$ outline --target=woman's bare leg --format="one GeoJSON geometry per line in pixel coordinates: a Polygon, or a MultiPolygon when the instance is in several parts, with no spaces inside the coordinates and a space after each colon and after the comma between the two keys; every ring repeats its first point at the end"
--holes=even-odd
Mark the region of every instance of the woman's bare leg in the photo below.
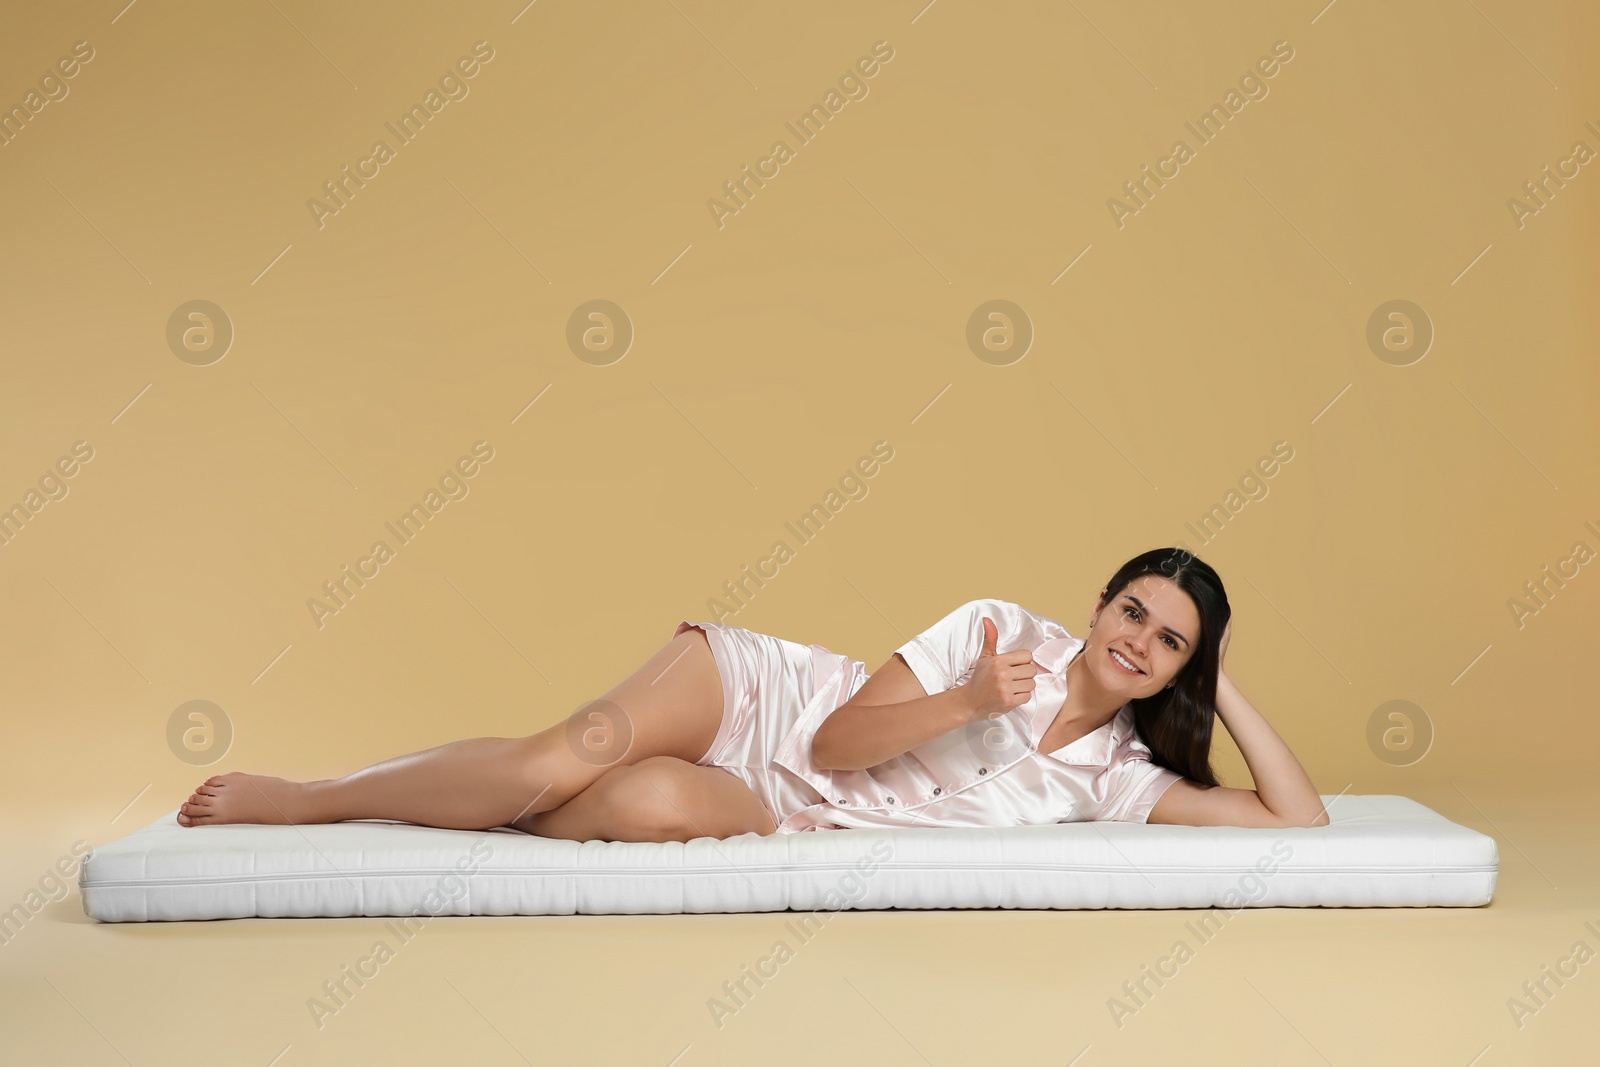
{"type": "Polygon", "coordinates": [[[720,727],[723,705],[721,680],[704,633],[690,628],[667,643],[629,677],[564,722],[523,738],[474,738],[391,759],[340,778],[302,783],[234,772],[207,779],[181,808],[177,821],[185,827],[231,823],[321,823],[357,819],[390,819],[454,829],[488,829],[565,804],[615,766],[635,764],[654,756],[671,756],[692,764],[706,754],[720,727]]]}
{"type": "Polygon", "coordinates": [[[725,838],[751,832],[767,836],[777,831],[773,818],[746,784],[722,769],[697,765],[671,757],[659,756],[608,770],[592,785],[558,808],[524,816],[512,824],[518,829],[541,836],[581,841],[686,841],[700,837],[725,838]]]}

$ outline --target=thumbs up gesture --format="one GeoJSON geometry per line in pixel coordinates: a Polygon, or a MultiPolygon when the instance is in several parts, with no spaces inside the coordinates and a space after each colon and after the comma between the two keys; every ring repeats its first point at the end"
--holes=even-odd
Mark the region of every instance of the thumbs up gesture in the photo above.
{"type": "Polygon", "coordinates": [[[984,631],[983,643],[971,677],[966,684],[972,706],[972,719],[996,717],[1028,701],[1035,688],[1035,675],[1041,671],[1034,662],[1031,652],[1023,649],[1002,653],[996,651],[998,631],[992,619],[985,617],[981,621],[984,631]]]}

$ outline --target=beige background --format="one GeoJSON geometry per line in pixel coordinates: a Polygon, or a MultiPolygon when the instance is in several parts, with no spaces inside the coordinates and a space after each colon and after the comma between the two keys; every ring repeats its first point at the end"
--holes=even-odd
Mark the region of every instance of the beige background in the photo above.
{"type": "MultiPolygon", "coordinates": [[[[168,813],[205,775],[229,768],[316,778],[458,737],[533,733],[611,687],[687,619],[717,618],[880,663],[897,644],[974,596],[1011,598],[1081,633],[1099,585],[1130,555],[1183,540],[1222,573],[1237,615],[1230,673],[1297,751],[1322,793],[1404,793],[1500,840],[1501,886],[1489,909],[1245,912],[1121,1031],[1104,1002],[1183,934],[1187,913],[846,913],[721,1031],[704,1001],[782,936],[784,915],[443,920],[319,1031],[304,1001],[375,938],[381,919],[101,927],[85,919],[74,889],[0,947],[0,1045],[15,1062],[519,1062],[959,1062],[998,1051],[1027,1062],[1144,1062],[1200,1052],[1239,1063],[1537,1063],[1587,1050],[1600,978],[1582,972],[1518,1030],[1505,1002],[1600,924],[1591,769],[1598,735],[1591,695],[1600,578],[1586,565],[1519,627],[1508,602],[1575,550],[1600,551],[1596,453],[1597,164],[1586,165],[1519,227],[1507,202],[1583,143],[1600,152],[1595,9],[1582,3],[1232,4],[1205,13],[1180,5],[572,3],[348,4],[96,2],[10,11],[0,43],[0,105],[17,104],[81,40],[94,55],[1,151],[0,508],[20,503],[80,440],[94,454],[0,551],[5,908],[80,840],[99,845],[168,813]],[[568,318],[597,298],[620,306],[636,334],[622,359],[596,367],[568,349],[568,318]],[[997,367],[967,347],[968,317],[995,298],[1019,305],[1035,333],[1024,357],[997,367]],[[1436,335],[1422,359],[1397,367],[1367,346],[1368,318],[1391,299],[1419,305],[1436,335]],[[192,366],[167,346],[167,320],[193,299],[216,303],[236,333],[220,361],[192,366]],[[194,699],[220,706],[234,737],[210,769],[183,762],[167,744],[173,710],[194,699]],[[1388,700],[1412,701],[1435,733],[1423,758],[1394,767],[1368,746],[1368,719],[1388,700]],[[410,545],[384,530],[480,440],[495,454],[410,545]],[[481,40],[494,57],[404,146],[385,130],[481,40]],[[881,40],[894,54],[808,145],[787,129],[881,40]],[[1187,130],[1282,40],[1294,53],[1208,145],[1187,130]],[[894,454],[806,545],[786,531],[880,441],[894,454]],[[397,556],[320,628],[306,603],[382,538],[397,556]],[[795,156],[720,229],[706,203],[781,138],[795,156]],[[395,155],[319,229],[306,203],[382,137],[395,155]],[[1120,228],[1106,204],[1182,138],[1195,156],[1120,228]],[[1208,541],[1189,530],[1282,440],[1294,453],[1274,474],[1208,541]],[[734,615],[709,603],[783,538],[795,555],[734,615]]],[[[1223,735],[1216,760],[1228,784],[1249,785],[1242,759],[1223,735]]]]}

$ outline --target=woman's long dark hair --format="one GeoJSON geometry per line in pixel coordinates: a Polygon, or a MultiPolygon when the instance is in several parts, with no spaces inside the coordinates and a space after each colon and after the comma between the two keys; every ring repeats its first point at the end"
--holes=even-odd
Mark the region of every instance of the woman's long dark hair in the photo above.
{"type": "Polygon", "coordinates": [[[1153,696],[1131,700],[1137,733],[1151,751],[1151,761],[1203,786],[1220,785],[1210,765],[1210,748],[1216,712],[1215,695],[1219,674],[1219,642],[1232,613],[1221,579],[1211,567],[1181,547],[1150,550],[1127,561],[1106,584],[1105,606],[1110,606],[1126,587],[1142,576],[1155,575],[1171,581],[1191,598],[1199,614],[1201,630],[1194,653],[1178,674],[1172,687],[1153,696]]]}

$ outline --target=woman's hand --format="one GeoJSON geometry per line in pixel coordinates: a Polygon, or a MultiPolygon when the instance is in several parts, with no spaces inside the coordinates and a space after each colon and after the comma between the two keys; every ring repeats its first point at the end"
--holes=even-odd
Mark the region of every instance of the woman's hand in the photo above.
{"type": "Polygon", "coordinates": [[[1231,636],[1231,615],[1229,620],[1225,627],[1224,632],[1219,642],[1218,659],[1218,668],[1219,676],[1223,671],[1223,663],[1231,636]]]}
{"type": "Polygon", "coordinates": [[[983,645],[971,676],[964,688],[969,690],[973,719],[996,717],[1028,701],[1035,688],[1035,675],[1040,672],[1029,650],[1017,650],[997,655],[997,628],[991,618],[983,617],[982,622],[985,633],[983,645]]]}

